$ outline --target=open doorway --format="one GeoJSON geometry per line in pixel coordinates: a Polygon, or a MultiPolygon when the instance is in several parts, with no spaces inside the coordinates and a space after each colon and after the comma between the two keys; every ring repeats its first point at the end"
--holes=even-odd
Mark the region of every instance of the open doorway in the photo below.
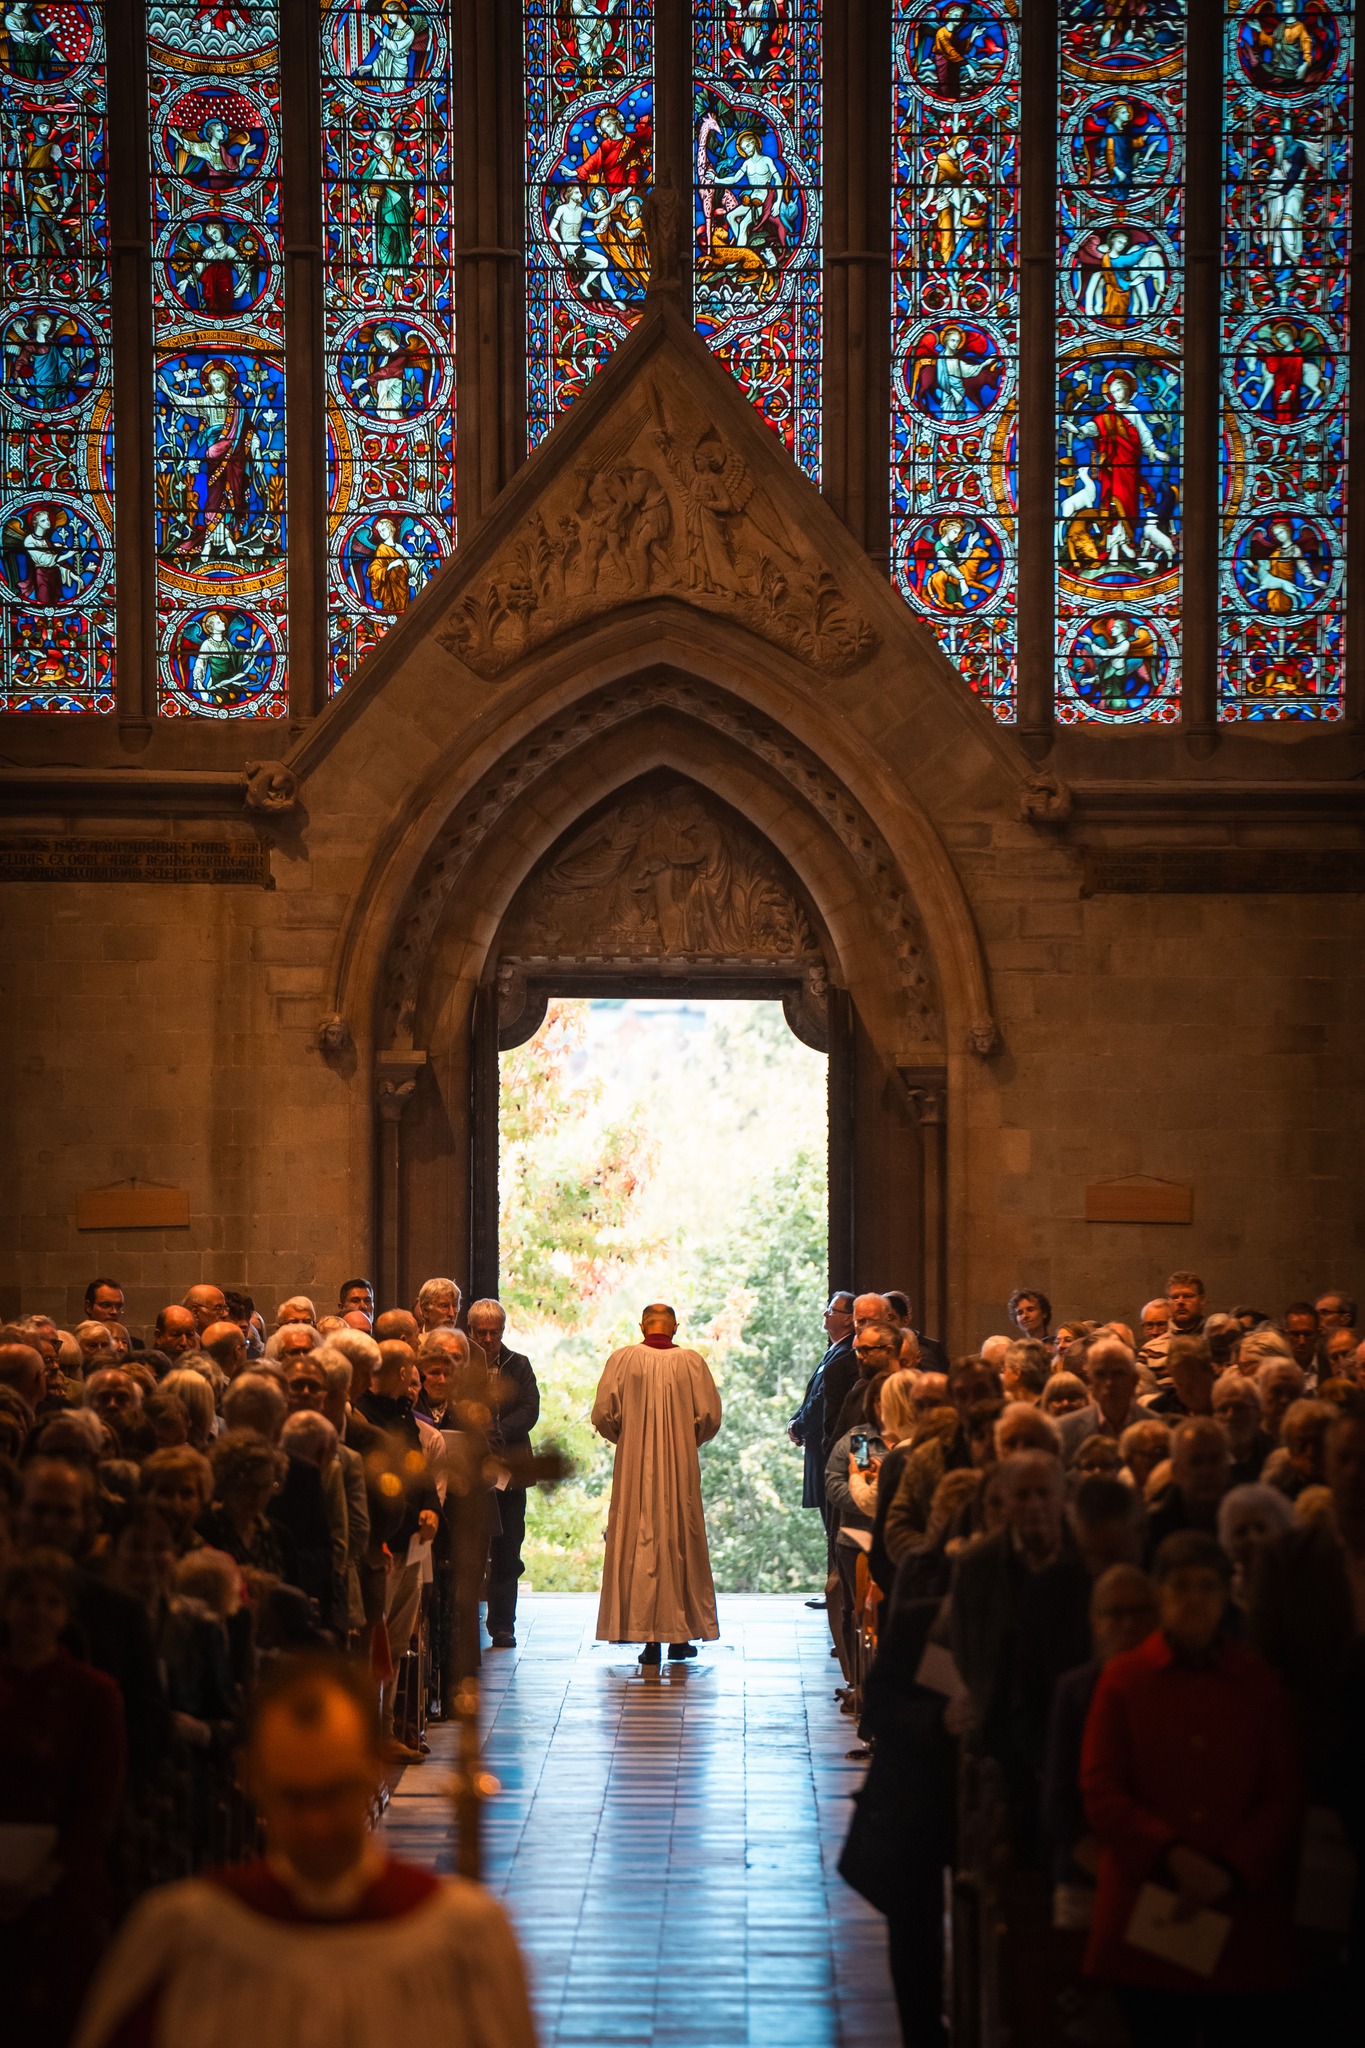
{"type": "Polygon", "coordinates": [[[825,1538],[819,1515],[801,1509],[801,1459],[785,1432],[821,1350],[829,1239],[828,1059],[792,1035],[779,1000],[565,998],[552,1000],[535,1035],[499,1056],[498,1153],[500,1291],[518,1347],[531,1354],[543,1390],[539,1436],[556,1438],[574,1459],[575,1478],[549,1495],[531,1493],[524,1553],[527,1583],[539,1590],[595,1590],[599,1581],[612,1454],[587,1421],[596,1382],[609,1351],[635,1338],[642,1304],[663,1297],[677,1308],[684,1340],[704,1352],[720,1387],[726,1418],[720,1435],[701,1455],[712,1563],[719,1591],[806,1592],[824,1584],[825,1538]]]}

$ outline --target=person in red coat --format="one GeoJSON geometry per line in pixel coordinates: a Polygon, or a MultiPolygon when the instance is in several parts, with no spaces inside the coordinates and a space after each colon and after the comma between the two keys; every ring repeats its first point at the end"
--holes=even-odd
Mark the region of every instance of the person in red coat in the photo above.
{"type": "Polygon", "coordinates": [[[83,1997],[110,1931],[113,1907],[104,1857],[119,1809],[125,1772],[123,1695],[111,1678],[72,1657],[59,1642],[75,1611],[74,1571],[68,1559],[57,1551],[34,1549],[8,1566],[0,1593],[0,1834],[7,1843],[7,1874],[0,1882],[0,1978],[4,2001],[3,2036],[8,2048],[61,2048],[68,2041],[83,1997]]]}
{"type": "Polygon", "coordinates": [[[1086,1974],[1115,1986],[1137,2048],[1181,2048],[1200,2034],[1206,2048],[1284,2038],[1286,2015],[1279,1997],[1295,1984],[1288,1870],[1301,1812],[1299,1773],[1287,1695],[1267,1661],[1223,1633],[1232,1567],[1214,1538],[1187,1530],[1166,1538],[1156,1556],[1160,1627],[1138,1648],[1112,1659],[1099,1680],[1082,1743],[1081,1788],[1087,1817],[1100,1849],[1094,1921],[1086,1955],[1086,1974]],[[1128,1938],[1140,1892],[1149,1883],[1179,1895],[1181,1917],[1209,1907],[1232,1923],[1213,1972],[1204,1976],[1137,1946],[1128,1938]]]}

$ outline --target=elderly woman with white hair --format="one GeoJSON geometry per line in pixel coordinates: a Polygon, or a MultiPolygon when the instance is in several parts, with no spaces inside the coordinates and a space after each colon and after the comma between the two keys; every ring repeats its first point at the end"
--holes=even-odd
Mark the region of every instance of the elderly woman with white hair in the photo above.
{"type": "Polygon", "coordinates": [[[1286,1495],[1276,1487],[1258,1482],[1234,1486],[1220,1501],[1216,1528],[1219,1542],[1234,1564],[1233,1596],[1236,1606],[1245,1609],[1249,1603],[1249,1589],[1258,1555],[1267,1543],[1284,1534],[1294,1523],[1294,1507],[1286,1495]]]}

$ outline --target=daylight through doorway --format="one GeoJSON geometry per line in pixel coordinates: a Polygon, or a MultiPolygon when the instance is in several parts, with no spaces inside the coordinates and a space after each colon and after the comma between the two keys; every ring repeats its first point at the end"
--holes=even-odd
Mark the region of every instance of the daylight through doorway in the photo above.
{"type": "Polygon", "coordinates": [[[801,1508],[801,1459],[785,1432],[824,1343],[821,1324],[828,1267],[828,1061],[793,1037],[777,1000],[553,999],[535,1036],[499,1057],[499,1271],[513,1341],[532,1356],[542,1388],[541,1439],[555,1438],[575,1461],[572,1482],[528,1500],[525,1583],[539,1591],[597,1589],[612,1455],[587,1422],[597,1378],[611,1349],[636,1337],[642,1304],[666,1298],[680,1315],[682,1340],[704,1352],[722,1392],[726,1423],[701,1456],[712,1566],[719,1591],[792,1592],[824,1586],[825,1538],[819,1515],[801,1508]]]}

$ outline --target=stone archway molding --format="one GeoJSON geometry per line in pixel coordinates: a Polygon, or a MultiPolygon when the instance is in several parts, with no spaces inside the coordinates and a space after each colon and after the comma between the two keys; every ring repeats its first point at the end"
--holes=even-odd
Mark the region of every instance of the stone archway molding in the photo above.
{"type": "MultiPolygon", "coordinates": [[[[410,1047],[424,963],[444,910],[474,855],[506,814],[540,778],[581,747],[651,710],[675,711],[704,722],[772,769],[835,837],[857,871],[893,959],[903,994],[909,1039],[928,1061],[943,1044],[944,1022],[931,945],[909,884],[884,834],[836,776],[790,734],[719,689],[673,677],[652,676],[601,690],[509,752],[452,812],[435,835],[396,917],[379,985],[374,1028],[376,1047],[397,1051],[410,1047]]],[[[980,971],[981,1005],[973,1014],[970,1050],[989,1051],[996,1038],[980,971]]],[[[342,1013],[344,998],[339,990],[333,1011],[342,1013]]]]}

